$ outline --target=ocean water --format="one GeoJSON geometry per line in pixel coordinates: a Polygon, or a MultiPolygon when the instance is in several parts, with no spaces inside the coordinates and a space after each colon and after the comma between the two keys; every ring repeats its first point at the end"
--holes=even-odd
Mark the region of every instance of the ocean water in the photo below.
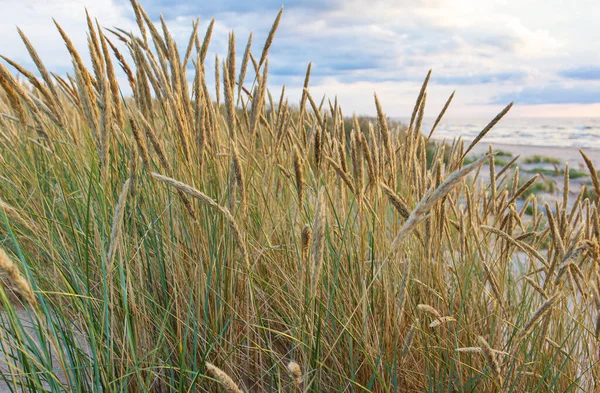
{"type": "MultiPolygon", "coordinates": [[[[600,149],[600,118],[507,118],[501,120],[487,135],[481,142],[485,143],[508,144],[538,146],[564,147],[568,146],[589,149],[600,149]]],[[[460,136],[467,141],[475,138],[491,119],[449,119],[440,121],[431,139],[450,141],[460,136]]],[[[422,133],[428,135],[435,120],[431,118],[423,120],[422,133]]],[[[404,124],[408,124],[409,120],[405,119],[400,119],[404,124]]]]}

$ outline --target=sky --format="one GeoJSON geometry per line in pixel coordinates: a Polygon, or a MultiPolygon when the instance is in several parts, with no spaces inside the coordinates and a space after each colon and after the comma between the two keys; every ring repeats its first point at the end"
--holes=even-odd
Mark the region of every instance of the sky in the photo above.
{"type": "MultiPolygon", "coordinates": [[[[215,54],[226,56],[228,31],[235,31],[238,51],[242,52],[250,31],[254,33],[253,52],[258,57],[271,25],[281,6],[285,9],[269,57],[269,86],[276,97],[283,84],[291,102],[299,102],[306,66],[312,61],[311,94],[316,97],[338,98],[346,115],[353,114],[375,115],[373,93],[377,94],[388,117],[406,117],[410,115],[424,77],[431,68],[432,76],[428,91],[426,116],[436,116],[449,95],[456,89],[456,96],[446,116],[460,118],[492,117],[511,101],[516,102],[510,116],[523,117],[600,117],[600,30],[598,26],[600,2],[596,0],[445,0],[221,0],[139,0],[154,21],[162,14],[183,53],[192,29],[192,21],[199,16],[201,36],[213,16],[216,22],[207,62],[209,69],[213,67],[215,54]]],[[[137,28],[129,1],[107,0],[0,0],[0,53],[34,70],[34,66],[16,31],[17,25],[25,32],[50,70],[62,74],[69,73],[73,65],[51,18],[56,19],[71,37],[76,47],[85,52],[87,47],[85,9],[105,28],[118,27],[135,32],[137,28]]]]}

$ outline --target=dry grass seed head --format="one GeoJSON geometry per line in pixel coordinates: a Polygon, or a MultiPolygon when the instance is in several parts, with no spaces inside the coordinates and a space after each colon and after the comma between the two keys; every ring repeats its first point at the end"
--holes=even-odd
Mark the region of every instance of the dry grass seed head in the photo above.
{"type": "Polygon", "coordinates": [[[389,201],[396,210],[404,219],[408,219],[410,212],[405,202],[391,189],[383,183],[379,184],[388,198],[389,201]]]}
{"type": "Polygon", "coordinates": [[[290,361],[287,366],[287,368],[291,376],[293,377],[295,385],[298,386],[302,383],[302,372],[301,368],[299,364],[293,361],[290,361]]]}
{"type": "Polygon", "coordinates": [[[431,322],[429,326],[430,328],[434,328],[450,322],[454,322],[458,321],[454,318],[450,316],[443,316],[431,322]]]}
{"type": "Polygon", "coordinates": [[[316,205],[314,221],[313,223],[312,240],[310,246],[310,256],[313,272],[312,276],[313,282],[313,290],[317,283],[320,277],[323,257],[325,240],[326,210],[326,205],[324,197],[324,191],[322,187],[318,193],[316,205]]]}
{"type": "Polygon", "coordinates": [[[222,370],[216,366],[210,363],[206,362],[205,365],[208,372],[217,380],[221,383],[223,387],[227,392],[236,393],[243,393],[243,390],[238,387],[238,386],[229,375],[222,370]]]}
{"type": "Polygon", "coordinates": [[[503,385],[503,381],[499,364],[494,351],[487,342],[481,335],[477,337],[478,342],[481,347],[481,352],[483,355],[499,385],[501,386],[503,385]]]}
{"type": "Polygon", "coordinates": [[[37,306],[37,300],[30,284],[20,272],[15,264],[2,248],[0,248],[0,270],[3,270],[8,276],[9,280],[19,293],[27,302],[31,306],[37,306]]]}
{"type": "Polygon", "coordinates": [[[300,208],[302,207],[303,201],[304,188],[303,171],[303,161],[298,150],[296,146],[294,146],[293,151],[293,160],[297,193],[300,208]]]}
{"type": "Polygon", "coordinates": [[[530,333],[535,325],[542,317],[548,313],[557,301],[561,298],[562,294],[560,293],[556,293],[548,299],[540,306],[523,327],[519,337],[519,339],[522,339],[530,333]]]}
{"type": "Polygon", "coordinates": [[[440,312],[431,306],[426,304],[417,304],[417,309],[422,312],[428,313],[436,318],[442,318],[442,316],[440,312]]]}

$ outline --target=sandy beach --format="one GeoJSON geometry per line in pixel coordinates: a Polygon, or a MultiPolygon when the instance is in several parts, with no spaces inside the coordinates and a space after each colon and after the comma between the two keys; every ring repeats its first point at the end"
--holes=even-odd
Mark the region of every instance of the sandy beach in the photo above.
{"type": "MultiPolygon", "coordinates": [[[[564,166],[565,161],[569,163],[570,168],[575,168],[583,170],[586,169],[584,161],[579,151],[579,148],[573,147],[561,147],[534,145],[498,144],[492,144],[495,151],[500,151],[509,152],[514,156],[520,156],[518,163],[522,164],[525,159],[537,155],[545,157],[557,158],[564,166]]],[[[587,149],[583,148],[582,150],[592,161],[598,170],[600,170],[600,149],[587,149]]],[[[471,155],[480,155],[488,151],[489,144],[481,142],[472,149],[471,155]]]]}
{"type": "MultiPolygon", "coordinates": [[[[520,179],[529,179],[537,174],[541,175],[536,183],[545,184],[535,192],[539,201],[555,202],[562,199],[563,174],[565,163],[569,163],[570,179],[570,192],[569,207],[573,203],[582,186],[592,189],[592,184],[588,169],[583,159],[579,148],[570,146],[560,147],[533,145],[529,146],[512,144],[497,144],[492,144],[494,151],[498,153],[497,162],[508,162],[518,156],[516,164],[520,169],[520,179]],[[533,160],[536,156],[542,160],[533,160]]],[[[581,149],[593,163],[597,171],[600,170],[600,149],[581,149]]],[[[489,143],[480,143],[474,147],[467,157],[472,159],[488,152],[489,143]]],[[[480,175],[484,182],[489,182],[489,170],[482,170],[480,175]]],[[[503,164],[497,163],[497,169],[501,168],[503,164]]]]}

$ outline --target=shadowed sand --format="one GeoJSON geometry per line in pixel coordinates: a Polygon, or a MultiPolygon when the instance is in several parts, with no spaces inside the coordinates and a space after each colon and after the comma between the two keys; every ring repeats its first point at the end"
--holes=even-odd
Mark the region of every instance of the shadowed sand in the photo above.
{"type": "MultiPolygon", "coordinates": [[[[21,380],[20,375],[23,371],[18,362],[9,360],[6,353],[0,353],[0,393],[11,392],[25,392],[30,391],[17,382],[21,380]],[[15,380],[17,383],[10,382],[15,380]],[[12,367],[8,365],[12,363],[12,367]]],[[[25,331],[29,337],[21,337],[30,345],[36,345],[41,351],[42,345],[39,339],[39,335],[38,326],[32,311],[26,309],[21,304],[14,302],[14,310],[23,326],[25,331]]],[[[61,366],[60,359],[53,348],[49,348],[49,355],[51,356],[54,367],[51,374],[41,375],[42,385],[43,389],[50,389],[50,385],[45,381],[52,378],[57,378],[59,383],[66,386],[67,382],[65,371],[61,366]]],[[[15,347],[19,347],[14,338],[7,334],[10,329],[7,312],[4,310],[0,310],[0,329],[2,329],[2,345],[9,345],[12,343],[15,347]]],[[[72,337],[80,344],[78,348],[91,357],[91,352],[86,344],[82,334],[75,329],[72,329],[72,337]]],[[[13,356],[17,356],[16,352],[13,352],[13,356]]]]}

